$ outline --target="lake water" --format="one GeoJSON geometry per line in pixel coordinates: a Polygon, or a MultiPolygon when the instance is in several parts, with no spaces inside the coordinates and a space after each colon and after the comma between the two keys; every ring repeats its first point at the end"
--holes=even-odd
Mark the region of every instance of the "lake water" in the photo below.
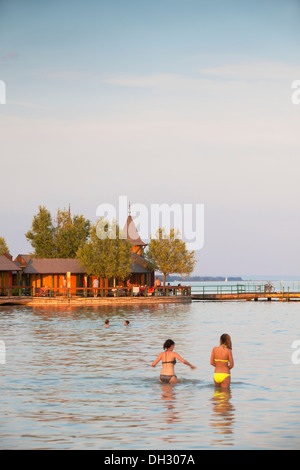
{"type": "Polygon", "coordinates": [[[0,448],[5,449],[100,449],[106,450],[161,449],[176,450],[217,449],[300,449],[300,364],[293,343],[300,339],[300,302],[194,302],[185,305],[173,304],[64,308],[0,307],[0,339],[5,348],[5,361],[1,364],[0,395],[0,448]],[[210,364],[210,353],[224,331],[232,336],[235,366],[232,372],[232,384],[229,392],[219,391],[213,384],[213,368],[210,364]],[[195,371],[180,363],[175,366],[180,383],[173,385],[158,383],[160,365],[152,369],[151,365],[168,337],[176,342],[175,351],[197,367],[195,371]],[[106,318],[110,318],[110,328],[102,327],[106,318]],[[131,320],[128,328],[123,325],[124,319],[131,320]]]}

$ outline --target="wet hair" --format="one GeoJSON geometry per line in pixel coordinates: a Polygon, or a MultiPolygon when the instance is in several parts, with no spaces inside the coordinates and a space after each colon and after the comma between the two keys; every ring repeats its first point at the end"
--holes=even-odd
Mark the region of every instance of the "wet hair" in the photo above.
{"type": "Polygon", "coordinates": [[[227,334],[222,334],[220,338],[221,344],[224,344],[228,349],[232,349],[232,344],[230,336],[227,334]]]}
{"type": "Polygon", "coordinates": [[[109,324],[109,320],[107,320],[109,319],[105,320],[105,324],[109,324]]]}
{"type": "Polygon", "coordinates": [[[173,345],[175,345],[175,342],[173,340],[169,339],[167,340],[166,340],[163,346],[164,350],[170,349],[169,348],[173,345]]]}
{"type": "Polygon", "coordinates": [[[127,320],[125,320],[125,322],[128,326],[130,322],[127,320]]]}

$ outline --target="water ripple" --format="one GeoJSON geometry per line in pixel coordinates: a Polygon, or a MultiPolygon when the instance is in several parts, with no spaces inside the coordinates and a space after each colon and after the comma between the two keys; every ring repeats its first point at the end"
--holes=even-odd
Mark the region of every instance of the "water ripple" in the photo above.
{"type": "Polygon", "coordinates": [[[297,305],[273,303],[271,307],[265,303],[204,303],[198,302],[182,306],[177,304],[172,305],[70,308],[55,308],[3,307],[0,311],[1,338],[6,344],[6,364],[1,366],[0,393],[1,407],[0,432],[1,448],[8,449],[41,448],[76,449],[146,449],[271,448],[299,448],[300,436],[298,425],[300,416],[298,370],[291,362],[291,344],[295,340],[299,315],[297,305]],[[235,367],[232,371],[232,385],[230,391],[222,391],[213,385],[213,369],[209,363],[211,350],[224,331],[232,335],[235,367]],[[179,384],[161,384],[158,380],[160,367],[152,368],[151,363],[160,351],[165,340],[170,337],[175,340],[178,353],[198,367],[193,371],[179,362],[176,367],[179,384]],[[106,318],[110,318],[110,328],[103,327],[106,318]],[[130,319],[130,326],[124,327],[124,319],[130,319]]]}

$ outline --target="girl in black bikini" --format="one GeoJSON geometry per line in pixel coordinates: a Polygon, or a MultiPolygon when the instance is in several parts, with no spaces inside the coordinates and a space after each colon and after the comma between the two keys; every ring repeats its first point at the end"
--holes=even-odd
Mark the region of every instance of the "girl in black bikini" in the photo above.
{"type": "Polygon", "coordinates": [[[164,344],[163,349],[164,347],[164,352],[160,353],[155,361],[153,362],[152,367],[156,366],[161,359],[162,361],[162,368],[160,376],[159,381],[163,383],[174,383],[178,382],[177,377],[174,373],[174,366],[176,363],[176,359],[185,364],[191,367],[191,369],[195,369],[195,367],[181,357],[180,355],[173,351],[175,344],[170,338],[164,344]]]}

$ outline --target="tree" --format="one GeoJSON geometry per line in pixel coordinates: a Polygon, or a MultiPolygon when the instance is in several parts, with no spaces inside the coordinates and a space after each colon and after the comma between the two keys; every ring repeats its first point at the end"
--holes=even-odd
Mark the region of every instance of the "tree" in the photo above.
{"type": "Polygon", "coordinates": [[[39,206],[39,210],[38,214],[34,216],[31,229],[25,235],[27,239],[31,244],[34,249],[33,255],[38,258],[76,258],[76,254],[79,248],[88,238],[90,229],[90,222],[81,215],[75,215],[72,219],[70,210],[62,209],[58,209],[57,214],[57,218],[53,222],[50,212],[43,206],[39,206]]]}
{"type": "Polygon", "coordinates": [[[4,237],[0,237],[0,255],[5,255],[3,254],[9,253],[9,249],[6,242],[4,237]]]}
{"type": "Polygon", "coordinates": [[[129,241],[121,237],[119,228],[115,221],[111,224],[103,218],[91,227],[89,240],[82,246],[78,249],[77,256],[81,265],[85,268],[88,275],[105,278],[110,278],[114,277],[124,280],[131,272],[131,259],[132,247],[129,241]]]}
{"type": "Polygon", "coordinates": [[[55,242],[56,258],[74,258],[77,256],[77,252],[80,246],[88,239],[91,225],[89,220],[85,219],[83,215],[75,215],[72,219],[70,210],[59,210],[57,212],[57,220],[56,218],[57,225],[55,229],[55,242]]]}
{"type": "Polygon", "coordinates": [[[182,276],[191,274],[193,271],[196,263],[195,256],[195,251],[187,251],[185,242],[179,238],[179,232],[174,229],[171,229],[169,235],[167,235],[164,228],[159,228],[156,234],[156,238],[151,239],[146,254],[146,258],[150,268],[160,271],[163,275],[163,286],[165,288],[166,276],[174,273],[182,275],[182,276]]]}
{"type": "Polygon", "coordinates": [[[55,230],[50,213],[45,206],[39,206],[39,210],[38,214],[34,216],[31,228],[25,235],[27,239],[31,244],[34,249],[33,255],[38,258],[51,258],[55,257],[55,240],[54,242],[55,230]]]}

